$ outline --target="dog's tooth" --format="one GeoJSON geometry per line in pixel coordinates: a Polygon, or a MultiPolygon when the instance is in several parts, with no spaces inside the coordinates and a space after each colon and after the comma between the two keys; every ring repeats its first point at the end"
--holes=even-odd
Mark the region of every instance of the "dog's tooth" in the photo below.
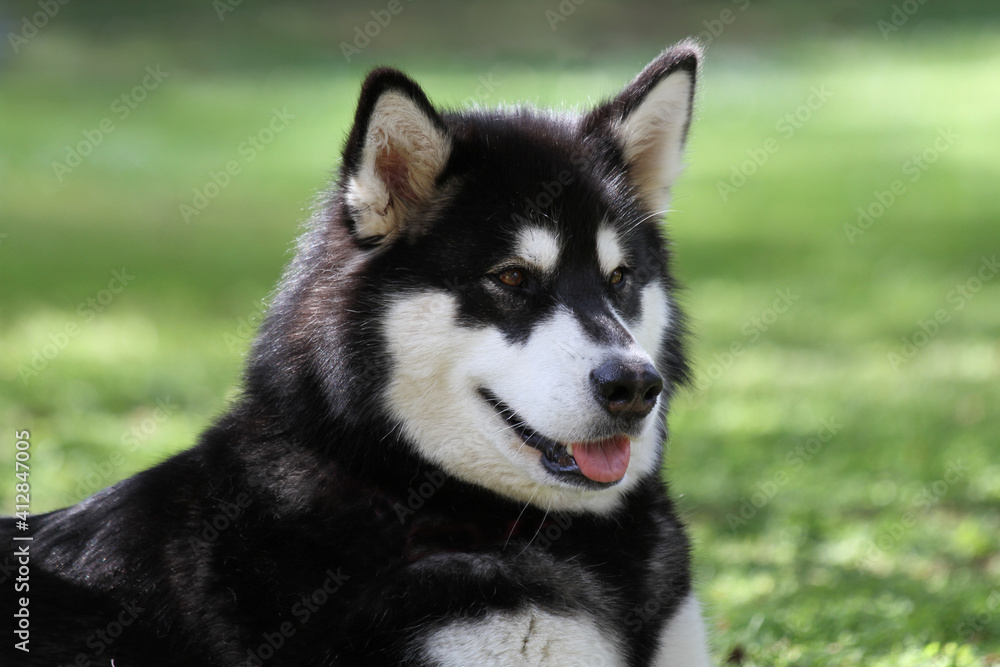
{"type": "Polygon", "coordinates": [[[573,456],[573,447],[572,443],[570,443],[566,445],[566,451],[569,456],[573,456]]]}

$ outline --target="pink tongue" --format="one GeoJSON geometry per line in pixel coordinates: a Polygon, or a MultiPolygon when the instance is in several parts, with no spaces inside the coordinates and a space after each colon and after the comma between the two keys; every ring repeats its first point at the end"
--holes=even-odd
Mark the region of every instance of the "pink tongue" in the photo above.
{"type": "Polygon", "coordinates": [[[625,436],[618,436],[613,438],[585,443],[573,443],[573,456],[582,474],[593,481],[602,482],[614,482],[619,480],[624,476],[629,464],[630,456],[630,440],[625,436]]]}

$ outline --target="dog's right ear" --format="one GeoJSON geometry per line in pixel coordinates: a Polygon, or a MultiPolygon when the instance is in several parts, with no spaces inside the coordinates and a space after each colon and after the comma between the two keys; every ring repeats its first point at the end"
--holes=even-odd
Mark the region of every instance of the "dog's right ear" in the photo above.
{"type": "Polygon", "coordinates": [[[696,76],[702,51],[695,41],[686,40],[666,50],[644,68],[641,73],[614,98],[590,112],[583,120],[584,134],[598,134],[615,137],[621,146],[630,178],[640,197],[655,211],[663,211],[668,207],[670,189],[682,168],[682,155],[691,119],[696,76]]]}
{"type": "Polygon", "coordinates": [[[441,118],[418,85],[397,69],[379,68],[370,73],[363,84],[353,126],[345,147],[340,180],[351,216],[353,234],[362,243],[380,243],[393,239],[404,231],[408,212],[433,194],[438,177],[444,169],[451,151],[451,139],[441,118]]]}

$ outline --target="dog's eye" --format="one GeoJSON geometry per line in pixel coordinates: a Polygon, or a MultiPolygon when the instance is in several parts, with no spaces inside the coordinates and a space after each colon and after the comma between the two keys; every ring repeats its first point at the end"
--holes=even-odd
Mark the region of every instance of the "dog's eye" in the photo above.
{"type": "Polygon", "coordinates": [[[618,285],[624,281],[625,275],[625,271],[621,266],[613,271],[610,277],[609,282],[612,286],[618,285]]]}
{"type": "Polygon", "coordinates": [[[526,276],[524,270],[517,268],[511,268],[505,270],[497,275],[498,280],[505,285],[512,287],[517,287],[523,284],[526,276]]]}

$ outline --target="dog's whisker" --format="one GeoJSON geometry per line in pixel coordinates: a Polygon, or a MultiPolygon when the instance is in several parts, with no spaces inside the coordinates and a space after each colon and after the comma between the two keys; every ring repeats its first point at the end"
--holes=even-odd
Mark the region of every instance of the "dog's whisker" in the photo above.
{"type": "Polygon", "coordinates": [[[508,544],[515,531],[517,523],[518,523],[531,503],[540,488],[540,485],[536,485],[532,494],[513,523],[509,533],[501,551],[505,551],[508,544]]]}
{"type": "Polygon", "coordinates": [[[507,431],[512,431],[516,433],[518,429],[525,427],[527,425],[523,422],[516,422],[518,423],[506,424],[501,428],[493,433],[493,435],[498,435],[507,431]]]}
{"type": "Polygon", "coordinates": [[[551,505],[551,501],[546,504],[546,509],[541,521],[539,523],[538,527],[532,537],[518,555],[518,559],[531,545],[540,532],[544,524],[550,509],[551,505]]]}

